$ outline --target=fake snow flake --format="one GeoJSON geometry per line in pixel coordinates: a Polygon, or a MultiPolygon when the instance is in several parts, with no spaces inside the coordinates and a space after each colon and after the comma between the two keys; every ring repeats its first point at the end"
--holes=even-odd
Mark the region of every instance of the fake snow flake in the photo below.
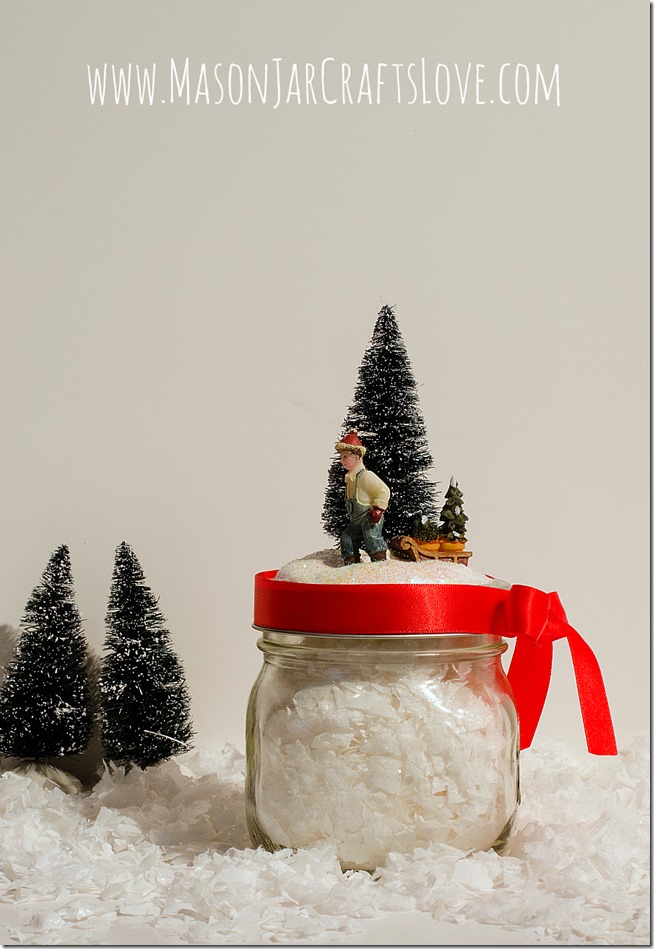
{"type": "Polygon", "coordinates": [[[468,855],[446,845],[433,844],[409,853],[393,853],[374,877],[360,872],[342,873],[332,847],[270,853],[249,848],[244,818],[243,755],[237,749],[194,751],[154,769],[134,769],[126,778],[105,776],[92,791],[73,796],[8,771],[0,776],[0,872],[3,876],[2,921],[9,942],[34,945],[196,945],[367,942],[359,936],[372,920],[398,922],[390,913],[431,913],[441,922],[459,924],[463,935],[467,923],[492,927],[496,944],[542,941],[545,945],[649,945],[649,746],[646,737],[612,758],[574,760],[559,743],[539,742],[521,756],[523,799],[509,856],[480,852],[468,855]],[[119,850],[117,829],[125,830],[124,817],[138,824],[141,834],[119,850]],[[121,915],[121,904],[141,903],[140,917],[121,915]],[[209,801],[208,813],[198,805],[209,801]]]}
{"type": "Polygon", "coordinates": [[[505,777],[512,770],[509,758],[514,754],[510,720],[501,705],[492,704],[454,673],[449,663],[426,679],[422,672],[370,668],[342,681],[309,685],[296,691],[290,704],[273,711],[262,726],[259,779],[256,791],[258,824],[265,835],[281,847],[316,847],[327,841],[334,845],[343,866],[370,869],[383,864],[389,851],[405,852],[443,842],[462,850],[487,849],[500,837],[516,811],[516,785],[505,777]]]}

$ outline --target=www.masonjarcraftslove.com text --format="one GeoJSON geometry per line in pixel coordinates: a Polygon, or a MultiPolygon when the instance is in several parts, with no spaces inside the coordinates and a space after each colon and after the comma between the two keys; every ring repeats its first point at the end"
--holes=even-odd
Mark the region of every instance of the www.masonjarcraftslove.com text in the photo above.
{"type": "Polygon", "coordinates": [[[544,67],[540,64],[508,63],[492,66],[481,63],[440,63],[421,58],[411,63],[361,63],[356,65],[326,57],[318,63],[287,62],[278,57],[259,64],[219,63],[193,63],[188,57],[182,60],[172,59],[164,66],[155,62],[146,66],[134,63],[87,65],[89,101],[93,106],[118,105],[154,106],[159,105],[258,105],[277,109],[283,106],[379,105],[389,103],[413,106],[480,105],[561,106],[559,63],[544,67]]]}

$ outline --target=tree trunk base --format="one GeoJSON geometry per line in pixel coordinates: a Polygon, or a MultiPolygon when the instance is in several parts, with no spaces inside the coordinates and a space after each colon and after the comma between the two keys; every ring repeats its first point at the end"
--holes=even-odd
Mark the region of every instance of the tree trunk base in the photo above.
{"type": "Polygon", "coordinates": [[[52,784],[58,787],[66,793],[73,794],[79,794],[83,789],[82,783],[75,777],[52,764],[39,762],[23,762],[10,769],[17,773],[28,777],[45,787],[52,784]]]}

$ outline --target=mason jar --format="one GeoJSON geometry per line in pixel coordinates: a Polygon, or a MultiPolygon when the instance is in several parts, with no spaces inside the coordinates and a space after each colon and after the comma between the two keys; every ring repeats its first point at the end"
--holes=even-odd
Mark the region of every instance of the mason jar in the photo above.
{"type": "Polygon", "coordinates": [[[392,851],[405,853],[434,844],[446,844],[463,851],[495,849],[502,852],[513,829],[519,797],[518,722],[510,687],[500,660],[508,645],[500,636],[459,633],[384,635],[305,633],[263,628],[258,642],[264,664],[251,692],[247,715],[247,822],[253,844],[271,851],[283,848],[309,848],[327,842],[334,845],[343,869],[375,870],[392,851]]]}

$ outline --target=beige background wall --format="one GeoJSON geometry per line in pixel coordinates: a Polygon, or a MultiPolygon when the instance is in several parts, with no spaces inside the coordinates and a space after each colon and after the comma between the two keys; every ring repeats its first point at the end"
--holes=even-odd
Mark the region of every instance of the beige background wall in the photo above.
{"type": "MultiPolygon", "coordinates": [[[[251,625],[252,574],[331,543],[321,532],[320,514],[331,448],[352,395],[358,366],[382,303],[395,304],[421,396],[438,481],[456,475],[464,492],[475,567],[511,580],[559,591],[571,621],[593,645],[602,663],[621,745],[648,725],[648,80],[649,8],[645,0],[615,0],[351,2],[37,3],[3,4],[0,73],[3,131],[2,164],[2,543],[0,547],[0,622],[17,627],[27,597],[57,544],[69,543],[88,641],[99,650],[115,546],[124,539],[133,546],[165,613],[188,675],[199,742],[242,744],[244,707],[260,662],[251,625]],[[189,56],[192,72],[201,64],[345,61],[360,69],[362,63],[484,63],[489,81],[504,62],[560,68],[561,105],[467,103],[326,105],[90,105],[86,65],[158,62],[163,80],[171,56],[181,63],[189,56]]],[[[539,735],[564,739],[575,752],[584,747],[567,647],[558,643],[551,696],[539,735]]]]}

